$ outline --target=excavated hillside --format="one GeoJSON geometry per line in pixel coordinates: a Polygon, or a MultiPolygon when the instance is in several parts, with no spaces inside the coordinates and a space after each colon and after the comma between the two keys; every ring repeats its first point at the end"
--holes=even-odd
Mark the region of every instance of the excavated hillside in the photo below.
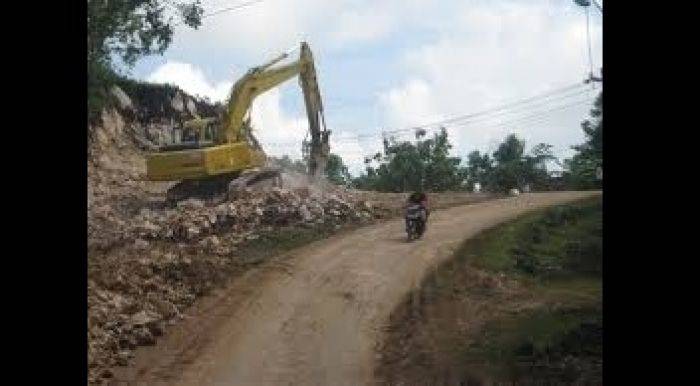
{"type": "Polygon", "coordinates": [[[353,197],[341,188],[303,187],[301,176],[286,175],[287,184],[296,188],[261,191],[243,191],[235,201],[210,207],[197,200],[184,201],[176,209],[163,206],[164,194],[171,183],[145,181],[145,153],[161,144],[177,141],[178,133],[171,129],[181,120],[218,114],[221,107],[188,95],[177,88],[129,82],[113,88],[111,105],[88,128],[88,303],[89,381],[96,384],[110,376],[110,367],[127,364],[136,346],[153,344],[168,323],[174,323],[182,311],[198,297],[246,266],[245,253],[237,251],[242,245],[253,244],[257,238],[273,235],[287,228],[311,229],[315,228],[334,229],[344,224],[366,222],[385,215],[379,208],[353,197]]]}
{"type": "MultiPolygon", "coordinates": [[[[397,215],[405,198],[404,194],[353,191],[327,183],[308,186],[304,177],[289,171],[283,175],[284,188],[248,189],[240,192],[234,200],[214,205],[191,199],[171,208],[164,206],[164,195],[171,183],[145,181],[145,153],[160,145],[178,141],[177,122],[197,116],[212,116],[220,113],[222,107],[191,96],[174,87],[125,82],[111,90],[112,102],[88,128],[88,322],[88,351],[89,383],[96,384],[109,379],[115,366],[128,366],[137,346],[154,344],[167,326],[178,321],[183,311],[198,298],[275,253],[326,236],[343,229],[370,223],[397,215]]],[[[433,206],[443,207],[491,199],[487,194],[450,193],[434,196],[433,206]]]]}

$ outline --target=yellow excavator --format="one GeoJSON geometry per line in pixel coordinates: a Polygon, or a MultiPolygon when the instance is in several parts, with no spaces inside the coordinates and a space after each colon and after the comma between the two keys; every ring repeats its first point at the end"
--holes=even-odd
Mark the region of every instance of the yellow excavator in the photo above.
{"type": "Polygon", "coordinates": [[[182,129],[195,133],[194,140],[162,147],[146,156],[147,178],[153,181],[180,181],[167,191],[167,200],[171,203],[190,197],[209,198],[219,197],[233,188],[252,184],[268,178],[277,184],[281,183],[280,170],[267,165],[266,155],[253,135],[249,115],[253,100],[261,94],[298,75],[304,98],[309,125],[310,143],[306,144],[308,163],[308,173],[313,180],[324,175],[329,152],[329,132],[326,128],[322,102],[317,80],[313,57],[307,42],[301,42],[299,59],[287,64],[274,66],[290,56],[291,50],[260,66],[252,68],[234,84],[222,115],[217,117],[197,118],[183,123],[182,129]]]}

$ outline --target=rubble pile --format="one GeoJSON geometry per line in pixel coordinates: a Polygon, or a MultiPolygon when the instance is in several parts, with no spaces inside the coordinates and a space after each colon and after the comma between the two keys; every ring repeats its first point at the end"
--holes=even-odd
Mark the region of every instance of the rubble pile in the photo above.
{"type": "Polygon", "coordinates": [[[302,228],[312,231],[337,229],[345,224],[359,224],[394,215],[384,201],[380,204],[365,195],[328,184],[308,185],[306,177],[289,173],[284,178],[286,188],[236,190],[225,202],[214,204],[197,200],[186,200],[171,209],[164,204],[165,193],[172,183],[146,181],[144,151],[183,139],[173,128],[179,122],[195,115],[218,116],[220,107],[203,102],[167,87],[154,87],[137,84],[126,84],[112,90],[116,103],[116,108],[103,111],[98,122],[90,123],[88,129],[87,231],[88,235],[88,380],[91,385],[110,379],[113,367],[128,365],[135,347],[154,344],[168,324],[175,323],[196,299],[249,266],[246,245],[257,245],[254,239],[287,231],[294,232],[302,228]]]}
{"type": "Polygon", "coordinates": [[[372,204],[367,201],[355,199],[349,194],[310,195],[308,189],[290,189],[274,188],[268,191],[259,191],[245,190],[240,192],[234,200],[225,202],[215,206],[207,206],[200,200],[192,199],[178,203],[178,208],[159,211],[155,211],[144,208],[134,219],[134,237],[145,240],[198,241],[208,236],[232,232],[236,233],[251,232],[268,227],[279,227],[295,225],[308,226],[318,224],[368,220],[375,218],[372,204]]]}
{"type": "Polygon", "coordinates": [[[230,272],[229,260],[214,256],[194,255],[184,252],[174,252],[161,249],[155,249],[147,253],[137,254],[127,252],[89,261],[87,300],[88,304],[88,357],[89,383],[94,384],[110,376],[110,368],[127,365],[136,347],[155,344],[156,339],[163,334],[164,328],[182,318],[181,311],[193,303],[196,298],[209,290],[230,272]]]}
{"type": "MultiPolygon", "coordinates": [[[[88,230],[89,246],[105,250],[111,246],[132,243],[144,246],[155,240],[175,242],[203,242],[209,236],[219,236],[223,234],[249,234],[286,226],[300,226],[309,227],[321,224],[336,224],[364,222],[386,216],[387,211],[382,208],[343,190],[326,193],[311,192],[308,188],[285,189],[277,188],[262,191],[244,190],[237,193],[235,199],[211,206],[200,200],[191,199],[178,203],[176,208],[154,208],[138,201],[143,199],[144,193],[138,191],[138,187],[134,184],[121,195],[120,205],[110,204],[106,198],[98,203],[89,203],[88,230]]],[[[99,191],[88,195],[99,196],[99,191]]]]}
{"type": "Polygon", "coordinates": [[[343,188],[273,188],[265,190],[242,189],[229,200],[215,205],[194,199],[183,201],[173,208],[144,205],[143,200],[147,194],[137,182],[114,181],[104,175],[99,184],[91,184],[88,221],[89,241],[93,247],[88,266],[88,359],[90,383],[97,383],[110,377],[110,368],[127,365],[136,346],[153,344],[167,324],[176,322],[185,308],[192,304],[194,300],[225,280],[233,271],[242,267],[246,256],[237,253],[241,244],[286,228],[340,227],[344,224],[363,224],[387,216],[389,212],[383,206],[372,203],[343,188]]]}

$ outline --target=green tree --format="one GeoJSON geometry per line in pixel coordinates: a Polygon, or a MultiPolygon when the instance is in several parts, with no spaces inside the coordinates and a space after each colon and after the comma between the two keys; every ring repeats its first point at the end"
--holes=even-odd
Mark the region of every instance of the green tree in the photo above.
{"type": "Polygon", "coordinates": [[[452,157],[448,154],[452,146],[449,142],[446,130],[444,128],[431,139],[419,143],[419,148],[425,148],[422,152],[427,160],[425,163],[423,178],[423,190],[432,191],[442,191],[459,189],[465,178],[463,171],[460,167],[461,159],[458,157],[452,157]]]}
{"type": "Polygon", "coordinates": [[[200,0],[179,1],[173,0],[87,0],[87,49],[88,79],[88,101],[89,113],[95,113],[103,104],[106,97],[106,90],[119,75],[121,65],[129,69],[142,57],[155,54],[162,54],[171,43],[174,23],[180,19],[185,25],[195,28],[200,27],[203,11],[200,0]],[[171,14],[179,15],[177,20],[171,14]]]}
{"type": "Polygon", "coordinates": [[[338,185],[346,185],[350,183],[351,179],[348,169],[339,155],[331,153],[329,156],[326,166],[325,172],[326,174],[326,178],[331,182],[338,185]]]}
{"type": "Polygon", "coordinates": [[[407,141],[398,142],[388,139],[384,141],[384,152],[366,160],[367,165],[366,172],[354,180],[354,185],[361,189],[400,192],[421,190],[422,191],[440,191],[461,189],[464,178],[464,172],[460,167],[461,158],[448,156],[451,148],[446,130],[444,128],[430,139],[418,140],[415,144],[407,141]],[[380,164],[375,168],[369,165],[373,160],[380,164]]]}
{"type": "Polygon", "coordinates": [[[570,159],[565,160],[565,180],[568,186],[575,189],[598,189],[602,187],[602,181],[598,179],[596,173],[597,169],[603,167],[603,120],[602,116],[603,108],[603,97],[601,92],[596,99],[590,113],[591,118],[584,121],[581,125],[587,140],[582,144],[571,147],[578,152],[570,159]]]}
{"type": "Polygon", "coordinates": [[[525,165],[523,157],[524,154],[525,142],[521,140],[514,134],[510,134],[506,138],[499,146],[493,154],[496,166],[493,171],[492,182],[492,187],[498,190],[504,191],[524,185],[525,179],[525,165]]]}
{"type": "Polygon", "coordinates": [[[481,154],[477,149],[468,154],[467,166],[466,171],[467,185],[470,190],[473,190],[476,183],[478,183],[485,189],[489,188],[492,184],[493,167],[494,169],[493,161],[488,154],[481,154]]]}
{"type": "Polygon", "coordinates": [[[545,143],[540,143],[534,147],[529,154],[524,157],[524,161],[525,165],[524,170],[524,177],[534,190],[545,190],[549,188],[551,180],[551,178],[547,169],[547,162],[557,160],[553,153],[553,146],[545,143]]]}
{"type": "MultiPolygon", "coordinates": [[[[493,154],[494,165],[481,177],[489,190],[505,192],[513,188],[521,189],[528,184],[531,188],[543,190],[549,187],[550,177],[547,167],[547,162],[556,159],[553,154],[552,145],[544,143],[537,144],[529,153],[525,153],[525,141],[521,140],[514,134],[509,134],[493,154]]],[[[474,162],[479,163],[478,155],[474,155],[474,162]]]]}

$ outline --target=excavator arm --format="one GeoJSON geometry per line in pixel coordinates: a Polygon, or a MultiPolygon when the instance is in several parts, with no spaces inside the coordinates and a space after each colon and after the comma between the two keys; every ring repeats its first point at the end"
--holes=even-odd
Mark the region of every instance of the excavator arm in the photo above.
{"type": "Polygon", "coordinates": [[[299,59],[289,64],[276,67],[272,66],[288,57],[290,53],[285,53],[265,64],[250,70],[234,84],[228,102],[227,111],[223,119],[217,142],[221,144],[236,142],[244,140],[245,117],[252,105],[254,99],[261,94],[281,84],[295,76],[299,75],[301,88],[303,92],[311,137],[311,150],[309,156],[309,174],[315,177],[322,176],[329,151],[328,138],[329,133],[326,129],[320,92],[318,85],[312,53],[307,43],[303,42],[299,59]]]}
{"type": "Polygon", "coordinates": [[[314,178],[318,178],[325,174],[325,168],[330,151],[329,146],[329,132],[326,127],[322,101],[318,84],[313,58],[310,50],[307,44],[302,42],[301,51],[301,57],[305,59],[300,76],[300,84],[303,92],[311,137],[311,144],[308,162],[309,174],[314,178]]]}

